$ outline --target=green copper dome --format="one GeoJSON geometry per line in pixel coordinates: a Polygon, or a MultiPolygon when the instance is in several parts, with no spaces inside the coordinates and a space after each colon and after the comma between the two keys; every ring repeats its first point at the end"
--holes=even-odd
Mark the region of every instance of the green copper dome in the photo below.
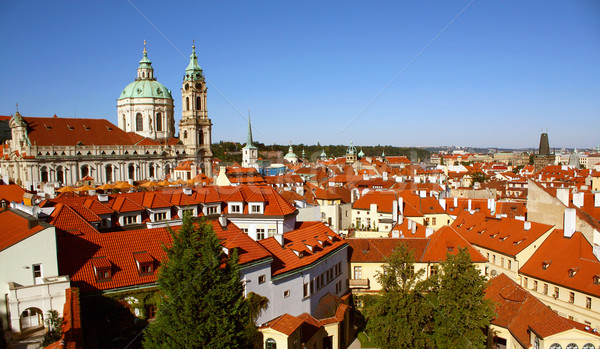
{"type": "Polygon", "coordinates": [[[140,81],[135,81],[129,84],[123,89],[121,94],[118,99],[119,100],[129,98],[141,98],[145,97],[158,98],[164,98],[173,99],[170,91],[162,84],[154,80],[138,80],[140,81]]]}

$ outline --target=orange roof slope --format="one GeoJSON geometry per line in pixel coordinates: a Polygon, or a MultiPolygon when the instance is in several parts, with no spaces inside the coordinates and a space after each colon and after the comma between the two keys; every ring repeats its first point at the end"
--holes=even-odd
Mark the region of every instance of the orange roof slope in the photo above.
{"type": "Polygon", "coordinates": [[[16,212],[11,209],[5,209],[0,212],[0,225],[3,227],[0,230],[0,251],[5,249],[31,236],[44,229],[34,218],[28,219],[22,214],[16,212]]]}
{"type": "Polygon", "coordinates": [[[496,305],[496,310],[497,316],[492,320],[492,324],[502,327],[507,328],[516,339],[526,348],[531,346],[530,339],[529,329],[531,329],[543,338],[555,334],[575,328],[583,328],[582,324],[578,324],[568,320],[558,315],[548,307],[516,283],[509,277],[502,273],[496,277],[490,280],[486,289],[486,299],[492,300],[496,305]]]}
{"type": "Polygon", "coordinates": [[[472,262],[479,263],[483,263],[487,262],[487,258],[485,257],[477,250],[453,228],[450,226],[443,226],[430,236],[430,242],[422,258],[423,261],[432,262],[438,262],[445,261],[448,254],[453,255],[457,255],[460,249],[466,248],[470,256],[472,262]]]}
{"type": "Polygon", "coordinates": [[[15,201],[13,202],[21,203],[23,200],[23,196],[26,191],[19,186],[15,184],[10,184],[8,185],[0,185],[0,200],[6,200],[10,202],[15,201]]]}
{"type": "MultiPolygon", "coordinates": [[[[72,283],[80,288],[82,292],[89,292],[155,283],[157,274],[156,270],[160,263],[166,256],[161,244],[169,245],[173,242],[171,236],[166,228],[156,228],[114,232],[91,235],[70,235],[58,236],[58,255],[59,271],[61,275],[70,275],[72,283]],[[136,261],[141,259],[147,261],[153,261],[154,265],[153,272],[147,275],[139,273],[136,261]],[[111,268],[112,277],[108,280],[98,281],[94,272],[94,266],[111,268]]],[[[270,253],[231,223],[224,229],[215,221],[210,221],[216,234],[228,248],[237,248],[239,255],[239,263],[242,264],[270,257],[270,253]]],[[[176,232],[181,226],[172,228],[176,232]]]]}
{"type": "Polygon", "coordinates": [[[502,218],[500,219],[488,217],[483,212],[476,212],[471,214],[467,211],[463,211],[456,219],[451,226],[457,230],[463,237],[473,244],[479,246],[511,256],[515,256],[547,232],[553,228],[553,226],[534,222],[526,222],[512,218],[502,218]]]}
{"type": "Polygon", "coordinates": [[[397,200],[397,194],[393,191],[373,191],[365,194],[357,200],[354,203],[352,208],[355,209],[369,210],[371,204],[377,204],[377,208],[378,212],[393,213],[393,202],[397,200]]]}
{"type": "Polygon", "coordinates": [[[143,138],[141,136],[137,139],[105,119],[88,119],[48,117],[24,117],[23,119],[28,125],[27,129],[29,138],[32,145],[45,146],[55,145],[62,146],[73,146],[81,143],[85,145],[133,145],[137,141],[143,138]]]}
{"type": "Polygon", "coordinates": [[[273,276],[279,275],[301,267],[307,266],[317,261],[329,253],[334,251],[347,245],[345,241],[328,227],[321,222],[305,222],[297,229],[283,234],[284,240],[284,247],[273,237],[258,241],[273,255],[274,260],[271,267],[273,276]]]}
{"type": "Polygon", "coordinates": [[[586,293],[595,295],[600,294],[600,284],[594,283],[594,277],[600,277],[600,261],[595,257],[592,247],[585,237],[580,232],[576,232],[572,237],[568,238],[564,237],[564,231],[557,229],[550,234],[550,235],[519,271],[522,274],[550,282],[559,285],[586,293]]]}
{"type": "Polygon", "coordinates": [[[429,239],[423,238],[349,238],[345,240],[349,246],[349,258],[350,262],[383,262],[389,257],[400,244],[406,244],[409,250],[414,251],[415,260],[420,262],[429,242],[429,239]]]}

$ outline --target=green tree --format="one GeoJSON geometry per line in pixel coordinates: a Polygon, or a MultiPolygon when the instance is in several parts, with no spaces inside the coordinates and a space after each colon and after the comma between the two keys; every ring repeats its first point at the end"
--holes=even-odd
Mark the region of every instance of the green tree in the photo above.
{"type": "MultiPolygon", "coordinates": [[[[61,339],[62,335],[62,330],[63,318],[61,318],[56,310],[49,310],[47,318],[45,321],[48,330],[45,334],[43,339],[42,346],[43,347],[47,346],[61,339]]],[[[1,332],[1,326],[0,329],[1,332]]]]}
{"type": "Polygon", "coordinates": [[[486,348],[486,336],[485,331],[494,315],[494,307],[491,301],[484,298],[484,291],[486,287],[486,279],[472,262],[468,252],[465,247],[455,255],[448,255],[447,260],[442,263],[441,273],[431,279],[433,286],[429,295],[429,299],[435,310],[434,315],[432,340],[436,348],[486,348]]]}
{"type": "Polygon", "coordinates": [[[239,348],[247,344],[246,332],[247,324],[252,320],[247,300],[243,297],[243,286],[240,279],[237,251],[233,250],[228,257],[224,255],[223,250],[218,238],[209,224],[201,222],[196,228],[189,215],[184,215],[183,224],[177,232],[171,231],[173,242],[170,248],[164,247],[167,257],[159,271],[158,285],[165,297],[159,306],[156,320],[146,330],[143,345],[148,348],[239,348]]]}
{"type": "Polygon", "coordinates": [[[488,177],[487,177],[485,173],[478,171],[474,173],[473,173],[472,177],[471,186],[475,186],[473,185],[478,182],[480,183],[484,183],[490,178],[488,177]]]}
{"type": "Polygon", "coordinates": [[[387,264],[383,266],[383,273],[378,272],[377,278],[382,286],[380,294],[365,301],[365,313],[367,320],[366,331],[372,341],[383,348],[423,348],[427,343],[427,330],[431,321],[431,308],[425,297],[425,291],[426,283],[422,279],[424,270],[414,271],[415,256],[413,250],[409,250],[406,244],[401,244],[387,260],[387,264]]]}

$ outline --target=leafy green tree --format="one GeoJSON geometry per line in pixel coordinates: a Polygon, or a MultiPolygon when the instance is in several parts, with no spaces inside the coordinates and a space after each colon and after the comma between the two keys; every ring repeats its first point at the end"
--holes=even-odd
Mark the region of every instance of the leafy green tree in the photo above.
{"type": "Polygon", "coordinates": [[[487,177],[485,173],[478,171],[474,173],[473,173],[472,177],[471,186],[478,182],[479,183],[484,183],[490,178],[488,177],[487,177]]]}
{"type": "Polygon", "coordinates": [[[246,332],[247,324],[252,321],[248,303],[243,295],[243,286],[240,279],[237,251],[233,250],[227,258],[224,254],[218,238],[209,224],[202,222],[196,227],[187,213],[183,220],[183,224],[177,232],[171,231],[173,242],[170,248],[164,247],[167,257],[159,271],[158,281],[159,289],[164,293],[164,299],[159,306],[156,320],[147,328],[143,343],[146,348],[239,348],[247,344],[246,332]]]}
{"type": "Polygon", "coordinates": [[[387,260],[387,265],[383,265],[383,273],[378,272],[377,277],[382,287],[380,294],[365,301],[365,313],[367,320],[366,331],[372,341],[383,348],[423,348],[427,343],[427,329],[431,321],[431,308],[425,297],[425,292],[426,283],[421,280],[425,270],[414,271],[415,256],[413,250],[409,250],[406,244],[401,244],[387,260]]]}
{"type": "MultiPolygon", "coordinates": [[[[49,310],[47,318],[45,321],[47,328],[48,326],[48,331],[45,333],[42,344],[43,347],[47,346],[61,339],[62,335],[62,330],[63,318],[61,318],[56,310],[49,310]]],[[[1,332],[1,325],[0,330],[1,332]]]]}
{"type": "Polygon", "coordinates": [[[484,292],[486,285],[486,279],[472,262],[468,252],[465,247],[455,255],[448,255],[447,260],[442,263],[441,273],[430,280],[433,285],[428,296],[434,308],[432,340],[436,348],[486,348],[486,336],[485,331],[494,315],[494,307],[491,301],[484,298],[484,292]]]}

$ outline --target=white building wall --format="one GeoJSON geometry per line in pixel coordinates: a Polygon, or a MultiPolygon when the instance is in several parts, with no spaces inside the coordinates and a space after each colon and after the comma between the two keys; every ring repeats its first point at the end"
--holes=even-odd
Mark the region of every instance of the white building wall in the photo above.
{"type": "Polygon", "coordinates": [[[34,285],[33,264],[41,264],[42,277],[57,276],[58,272],[57,254],[55,228],[49,227],[1,251],[0,252],[0,291],[2,295],[2,301],[0,301],[0,316],[2,317],[4,326],[8,323],[7,312],[8,306],[6,302],[9,291],[9,282],[24,286],[34,285]]]}

